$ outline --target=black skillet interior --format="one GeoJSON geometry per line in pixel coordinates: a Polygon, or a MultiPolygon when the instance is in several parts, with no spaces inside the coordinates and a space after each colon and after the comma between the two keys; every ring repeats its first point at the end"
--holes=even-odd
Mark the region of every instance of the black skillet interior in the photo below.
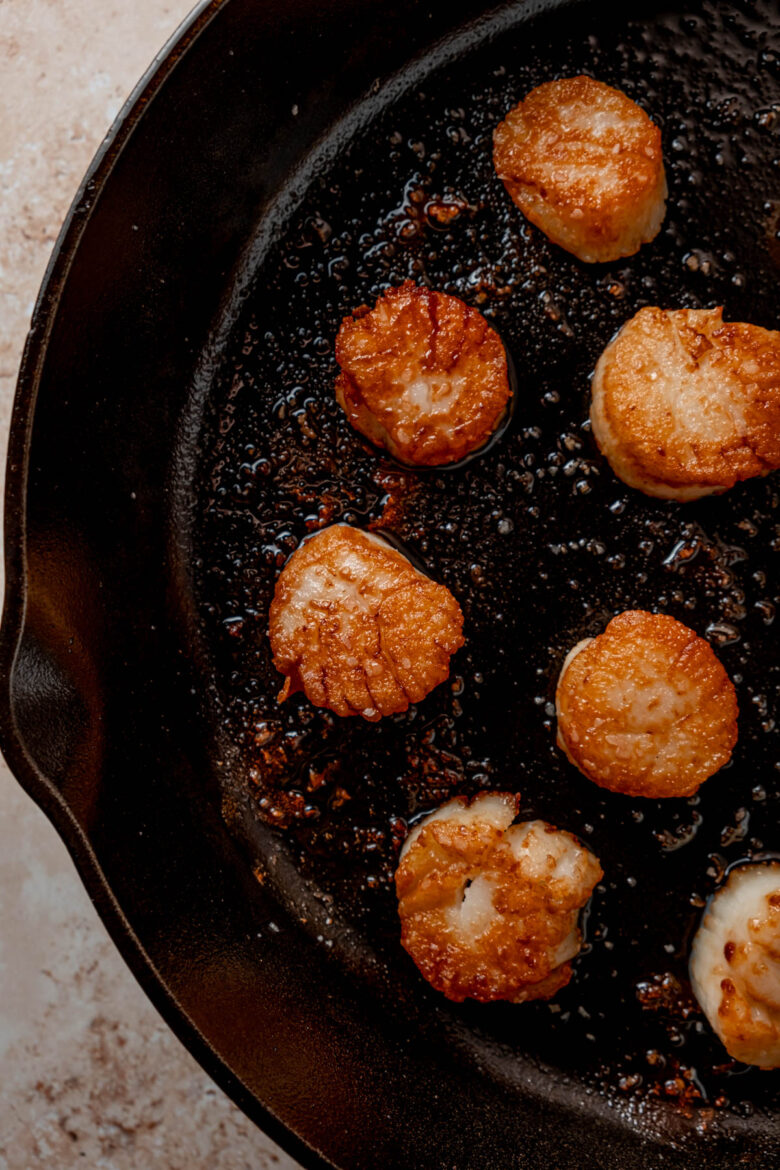
{"type": "Polygon", "coordinates": [[[36,319],[17,403],[8,485],[9,600],[2,640],[6,665],[18,646],[2,742],[14,769],[59,826],[126,957],[168,1019],[241,1105],[312,1166],[320,1155],[339,1167],[684,1166],[696,1148],[713,1165],[775,1165],[777,1078],[729,1063],[689,999],[685,953],[702,904],[731,863],[778,850],[775,614],[780,533],[776,479],[750,483],[719,499],[678,508],[624,490],[598,455],[587,427],[588,375],[608,338],[640,305],[725,306],[726,316],[774,326],[780,204],[780,15],[773,3],[691,5],[684,16],[647,6],[616,22],[613,6],[512,5],[450,37],[387,84],[389,73],[465,20],[471,5],[396,6],[396,16],[346,0],[327,9],[235,0],[206,7],[99,165],[66,232],[36,319]],[[449,1006],[426,987],[400,949],[390,877],[406,825],[452,793],[519,788],[524,809],[579,834],[606,869],[587,922],[587,944],[571,985],[550,1005],[449,1006]],[[334,719],[298,698],[280,709],[264,628],[277,568],[306,533],[337,520],[388,530],[455,592],[466,614],[468,645],[454,660],[451,680],[410,713],[373,725],[334,719]],[[633,802],[595,790],[555,752],[551,701],[564,651],[630,606],[666,610],[711,638],[738,687],[742,719],[735,761],[690,801],[633,802]],[[333,399],[333,339],[342,315],[408,276],[462,296],[492,319],[516,361],[519,399],[510,428],[490,451],[460,470],[413,474],[372,451],[347,427],[333,399]],[[660,237],[636,257],[608,266],[583,266],[527,227],[491,171],[490,132],[511,104],[542,79],[584,71],[625,90],[661,124],[670,185],[669,213],[660,237]],[[18,522],[27,465],[26,529],[18,522]],[[457,212],[442,229],[434,204],[457,212]]]}

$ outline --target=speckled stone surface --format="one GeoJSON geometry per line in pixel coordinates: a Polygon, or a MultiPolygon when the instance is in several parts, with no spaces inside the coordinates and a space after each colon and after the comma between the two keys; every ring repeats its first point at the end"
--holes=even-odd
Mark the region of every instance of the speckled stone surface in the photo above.
{"type": "MultiPolygon", "coordinates": [[[[296,1164],[248,1121],[198,1067],[155,1012],[117,954],[82,887],[62,843],[4,766],[0,767],[0,1170],[265,1170],[295,1170],[296,1164]]],[[[0,0],[0,389],[0,439],[3,463],[15,378],[32,305],[61,222],[85,168],[129,90],[191,6],[188,0],[0,0]]]]}

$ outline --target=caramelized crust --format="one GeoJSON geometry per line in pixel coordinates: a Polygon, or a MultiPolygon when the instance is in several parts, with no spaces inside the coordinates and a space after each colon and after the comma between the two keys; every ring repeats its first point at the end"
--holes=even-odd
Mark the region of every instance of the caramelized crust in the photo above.
{"type": "Polygon", "coordinates": [[[458,461],[485,444],[502,419],[511,396],[506,356],[501,340],[480,313],[457,298],[407,283],[381,295],[373,310],[365,309],[343,319],[336,342],[336,357],[341,369],[336,384],[336,396],[354,428],[404,462],[432,466],[458,461]]]}
{"type": "Polygon", "coordinates": [[[689,796],[729,760],[737,739],[737,702],[733,685],[708,643],[671,616],[638,611],[626,611],[613,619],[601,635],[578,645],[565,661],[557,686],[558,743],[573,764],[596,784],[616,792],[652,798],[689,796]]]}
{"type": "Polygon", "coordinates": [[[726,883],[713,898],[694,939],[690,968],[693,989],[711,1025],[733,1058],[766,1069],[780,1067],[780,863],[746,865],[731,872],[726,883]]]}
{"type": "Polygon", "coordinates": [[[591,417],[594,436],[616,474],[627,484],[654,496],[684,500],[724,491],[739,481],[780,468],[780,333],[745,323],[724,323],[721,310],[666,310],[646,306],[627,322],[599,359],[593,379],[591,417]]]}
{"type": "Polygon", "coordinates": [[[505,793],[483,793],[469,804],[465,797],[456,797],[416,826],[405,844],[396,876],[403,945],[427,981],[451,1000],[460,1001],[468,997],[481,1001],[548,999],[569,982],[572,974],[571,961],[582,945],[576,919],[603,873],[596,858],[571,835],[538,820],[512,826],[519,798],[505,793]]]}
{"type": "Polygon", "coordinates": [[[403,555],[379,538],[348,526],[336,525],[318,533],[295,550],[278,579],[269,615],[269,633],[275,666],[286,678],[279,701],[302,689],[314,705],[327,707],[342,716],[359,715],[370,721],[407,709],[448,677],[450,656],[463,645],[461,609],[449,590],[417,571],[403,555]]]}
{"type": "Polygon", "coordinates": [[[663,221],[667,191],[659,127],[625,94],[589,77],[581,76],[541,84],[509,112],[494,134],[494,162],[497,174],[524,215],[558,245],[587,262],[604,262],[632,254],[656,236],[663,221]]]}

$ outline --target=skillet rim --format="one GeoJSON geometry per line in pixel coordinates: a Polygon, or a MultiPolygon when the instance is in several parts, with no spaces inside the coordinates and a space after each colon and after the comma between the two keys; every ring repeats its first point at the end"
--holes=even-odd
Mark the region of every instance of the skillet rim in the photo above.
{"type": "Polygon", "coordinates": [[[68,209],[48,261],[35,302],[21,358],[10,419],[5,469],[3,532],[4,593],[0,630],[0,749],[13,777],[49,820],[68,851],[80,879],[114,945],[149,1000],[191,1056],[254,1124],[307,1170],[333,1170],[334,1164],[324,1158],[251,1094],[213,1048],[168,988],[123,912],[110,887],[91,845],[64,796],[29,756],[14,713],[14,669],[25,630],[28,579],[26,505],[31,438],[38,388],[48,349],[48,344],[70,269],[94,207],[123,150],[150,105],[180,60],[229,0],[197,0],[192,9],[163,44],[128,95],[91,160],[68,209]]]}

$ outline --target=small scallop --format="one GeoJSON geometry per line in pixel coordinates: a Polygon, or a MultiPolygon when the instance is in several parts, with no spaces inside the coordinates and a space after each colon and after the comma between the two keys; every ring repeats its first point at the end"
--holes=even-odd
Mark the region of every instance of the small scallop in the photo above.
{"type": "Polygon", "coordinates": [[[578,643],[564,661],[556,689],[557,742],[572,763],[598,786],[629,795],[652,798],[692,796],[704,781],[728,762],[737,740],[737,701],[733,685],[708,642],[671,616],[636,610],[623,612],[610,621],[601,635],[578,643]]]}
{"type": "Polygon", "coordinates": [[[667,193],[660,130],[640,107],[619,91],[585,75],[542,83],[513,108],[494,132],[494,167],[520,211],[555,243],[585,262],[605,262],[632,255],[658,234],[664,218],[667,193]]]}
{"type": "Polygon", "coordinates": [[[749,324],[722,322],[722,310],[666,310],[647,306],[630,319],[607,347],[597,363],[592,384],[591,420],[594,437],[616,475],[630,486],[652,496],[685,502],[726,490],[738,482],[780,468],[780,333],[749,324]]]}
{"type": "Polygon", "coordinates": [[[456,297],[407,283],[385,291],[372,310],[366,307],[343,319],[336,341],[336,358],[341,369],[336,382],[336,396],[354,428],[398,459],[411,465],[436,466],[458,461],[485,445],[506,415],[511,395],[506,353],[498,335],[479,312],[456,297]]]}
{"type": "Polygon", "coordinates": [[[275,668],[287,677],[279,697],[280,702],[301,689],[315,706],[327,707],[342,716],[359,715],[370,721],[408,709],[448,677],[450,656],[464,644],[462,611],[449,590],[418,571],[403,555],[380,538],[345,525],[333,525],[305,541],[289,558],[277,582],[269,616],[269,633],[275,668]]]}
{"type": "Polygon", "coordinates": [[[482,793],[470,802],[463,796],[452,799],[415,826],[404,844],[395,878],[404,947],[428,982],[452,1001],[470,998],[484,1002],[503,999],[517,1003],[534,999],[548,999],[569,982],[572,974],[571,961],[582,946],[577,917],[603,874],[597,859],[571,834],[538,820],[513,825],[520,798],[508,793],[482,793]]]}
{"type": "Polygon", "coordinates": [[[690,961],[690,974],[693,991],[709,1022],[728,1052],[734,1059],[766,1069],[780,1068],[780,863],[742,865],[730,873],[726,882],[712,898],[694,939],[690,961]]]}

